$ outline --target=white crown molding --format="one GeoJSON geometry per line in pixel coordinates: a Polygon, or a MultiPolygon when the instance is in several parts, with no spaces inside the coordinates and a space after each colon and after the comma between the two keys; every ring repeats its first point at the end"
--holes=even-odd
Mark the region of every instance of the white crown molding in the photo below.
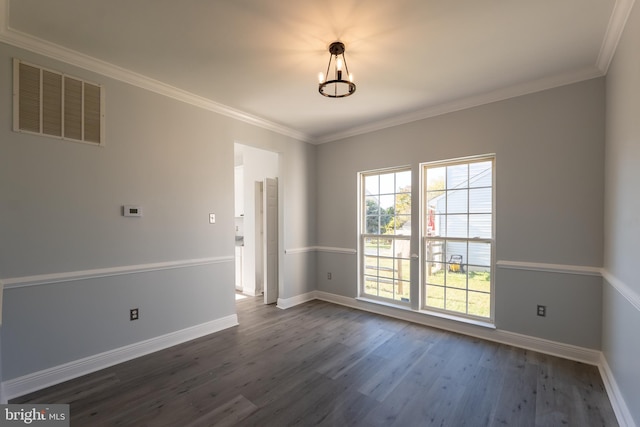
{"type": "Polygon", "coordinates": [[[475,96],[468,97],[447,103],[430,107],[403,115],[353,128],[316,138],[312,143],[319,144],[336,141],[347,138],[437,116],[515,97],[533,93],[606,75],[635,0],[616,0],[610,18],[599,54],[593,67],[589,67],[573,72],[541,79],[475,96]]]}
{"type": "Polygon", "coordinates": [[[4,402],[11,399],[57,384],[130,360],[226,329],[238,325],[237,314],[231,315],[146,340],[60,365],[20,377],[2,382],[2,398],[4,402]]]}
{"type": "Polygon", "coordinates": [[[635,0],[616,0],[614,6],[597,60],[596,65],[603,74],[606,74],[613,58],[627,21],[633,7],[635,0]]]}
{"type": "Polygon", "coordinates": [[[50,57],[169,97],[192,105],[302,141],[315,144],[327,143],[453,112],[586,80],[605,75],[611,61],[629,15],[635,0],[616,0],[596,63],[592,66],[576,71],[549,77],[446,103],[425,108],[417,111],[318,137],[313,137],[298,131],[199,96],[131,71],[12,29],[8,24],[9,8],[9,0],[0,0],[0,9],[5,11],[4,15],[0,14],[0,41],[50,57]]]}
{"type": "Polygon", "coordinates": [[[311,138],[306,134],[284,126],[247,113],[153,79],[143,75],[47,41],[10,28],[8,23],[9,7],[7,0],[0,0],[0,10],[4,9],[5,13],[0,19],[0,41],[13,46],[20,48],[94,72],[116,80],[136,86],[200,108],[220,114],[231,118],[305,142],[311,142],[311,138]]]}
{"type": "Polygon", "coordinates": [[[336,141],[347,138],[417,121],[471,108],[520,96],[534,93],[574,83],[604,76],[600,70],[594,67],[587,67],[580,70],[531,81],[478,95],[464,98],[450,102],[429,107],[405,114],[367,124],[317,138],[310,143],[321,144],[336,141]]]}
{"type": "Polygon", "coordinates": [[[66,282],[122,275],[133,274],[156,271],[171,269],[184,268],[230,262],[235,262],[235,257],[215,257],[144,264],[123,266],[88,270],[36,275],[1,279],[5,290],[24,287],[45,285],[66,282]]]}
{"type": "Polygon", "coordinates": [[[500,268],[521,270],[536,271],[582,275],[593,276],[602,276],[602,270],[600,267],[582,266],[558,264],[512,261],[500,260],[496,262],[496,266],[500,268]]]}
{"type": "Polygon", "coordinates": [[[603,268],[602,271],[602,275],[607,282],[630,303],[636,308],[636,310],[640,311],[640,295],[636,291],[620,280],[607,270],[603,268]]]}

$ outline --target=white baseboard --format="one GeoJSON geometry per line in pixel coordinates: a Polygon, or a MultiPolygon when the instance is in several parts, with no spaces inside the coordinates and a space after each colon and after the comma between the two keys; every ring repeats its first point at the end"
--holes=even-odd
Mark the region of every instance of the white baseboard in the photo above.
{"type": "Polygon", "coordinates": [[[377,304],[373,304],[347,297],[320,291],[315,291],[316,299],[322,300],[350,307],[407,321],[479,338],[513,346],[598,366],[601,356],[600,351],[557,342],[511,332],[463,323],[433,316],[429,316],[409,310],[403,310],[377,304]]]}
{"type": "Polygon", "coordinates": [[[277,303],[277,307],[281,309],[287,309],[306,302],[316,299],[316,290],[308,293],[302,294],[294,297],[283,299],[285,298],[278,298],[277,303]]]}
{"type": "MultiPolygon", "coordinates": [[[[604,355],[599,351],[510,332],[492,329],[454,322],[422,314],[364,302],[352,298],[320,291],[314,291],[294,297],[278,299],[277,308],[286,309],[316,299],[374,313],[488,340],[598,366],[599,370],[616,416],[621,426],[636,427],[604,355]]],[[[238,325],[237,315],[231,315],[223,318],[92,356],[4,382],[0,386],[0,403],[5,403],[9,400],[86,374],[194,339],[238,325]]]]}
{"type": "Polygon", "coordinates": [[[222,318],[129,345],[50,368],[20,377],[2,382],[1,404],[14,398],[84,375],[148,354],[191,340],[238,325],[237,315],[233,314],[222,318]]]}
{"type": "Polygon", "coordinates": [[[613,374],[603,353],[602,355],[598,367],[606,390],[612,405],[615,414],[619,424],[622,427],[637,427],[632,417],[628,407],[620,390],[613,374]]]}
{"type": "Polygon", "coordinates": [[[484,339],[567,359],[581,362],[597,366],[601,376],[616,417],[621,427],[637,427],[634,421],[605,358],[601,351],[566,344],[511,332],[474,326],[461,323],[453,322],[422,314],[364,302],[351,298],[320,291],[315,292],[316,299],[338,304],[353,308],[438,328],[484,339]]]}

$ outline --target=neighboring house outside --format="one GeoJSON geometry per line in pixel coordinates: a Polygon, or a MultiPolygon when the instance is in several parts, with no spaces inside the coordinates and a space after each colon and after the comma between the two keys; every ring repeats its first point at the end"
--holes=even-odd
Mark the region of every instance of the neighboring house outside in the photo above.
{"type": "MultiPolygon", "coordinates": [[[[427,209],[427,232],[429,236],[446,236],[450,238],[476,238],[490,238],[492,234],[492,225],[491,216],[483,213],[492,211],[491,182],[491,169],[486,169],[464,181],[459,185],[430,200],[427,209]]],[[[456,269],[460,267],[467,271],[490,271],[487,267],[491,265],[491,254],[490,245],[482,243],[469,243],[468,249],[466,241],[450,241],[444,242],[432,241],[430,251],[433,255],[432,272],[446,267],[444,263],[455,263],[445,268],[456,269]]]]}

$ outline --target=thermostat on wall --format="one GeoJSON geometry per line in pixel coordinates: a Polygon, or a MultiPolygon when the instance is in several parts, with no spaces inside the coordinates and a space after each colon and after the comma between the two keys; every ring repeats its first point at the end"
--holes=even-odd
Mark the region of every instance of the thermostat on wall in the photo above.
{"type": "Polygon", "coordinates": [[[123,208],[123,215],[126,217],[141,217],[142,215],[142,209],[140,206],[134,205],[124,205],[123,208]]]}

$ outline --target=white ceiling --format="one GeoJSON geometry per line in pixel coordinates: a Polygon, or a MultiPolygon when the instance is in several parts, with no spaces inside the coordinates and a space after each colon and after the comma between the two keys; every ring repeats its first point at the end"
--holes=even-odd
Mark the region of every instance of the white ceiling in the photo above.
{"type": "Polygon", "coordinates": [[[0,34],[1,41],[66,58],[75,58],[77,64],[131,81],[175,93],[251,122],[316,143],[405,122],[469,106],[604,75],[634,0],[217,0],[0,0],[7,11],[0,34]],[[324,98],[318,93],[317,72],[325,71],[329,57],[328,44],[337,40],[344,42],[350,71],[354,74],[357,90],[353,96],[341,99],[324,98]]]}

